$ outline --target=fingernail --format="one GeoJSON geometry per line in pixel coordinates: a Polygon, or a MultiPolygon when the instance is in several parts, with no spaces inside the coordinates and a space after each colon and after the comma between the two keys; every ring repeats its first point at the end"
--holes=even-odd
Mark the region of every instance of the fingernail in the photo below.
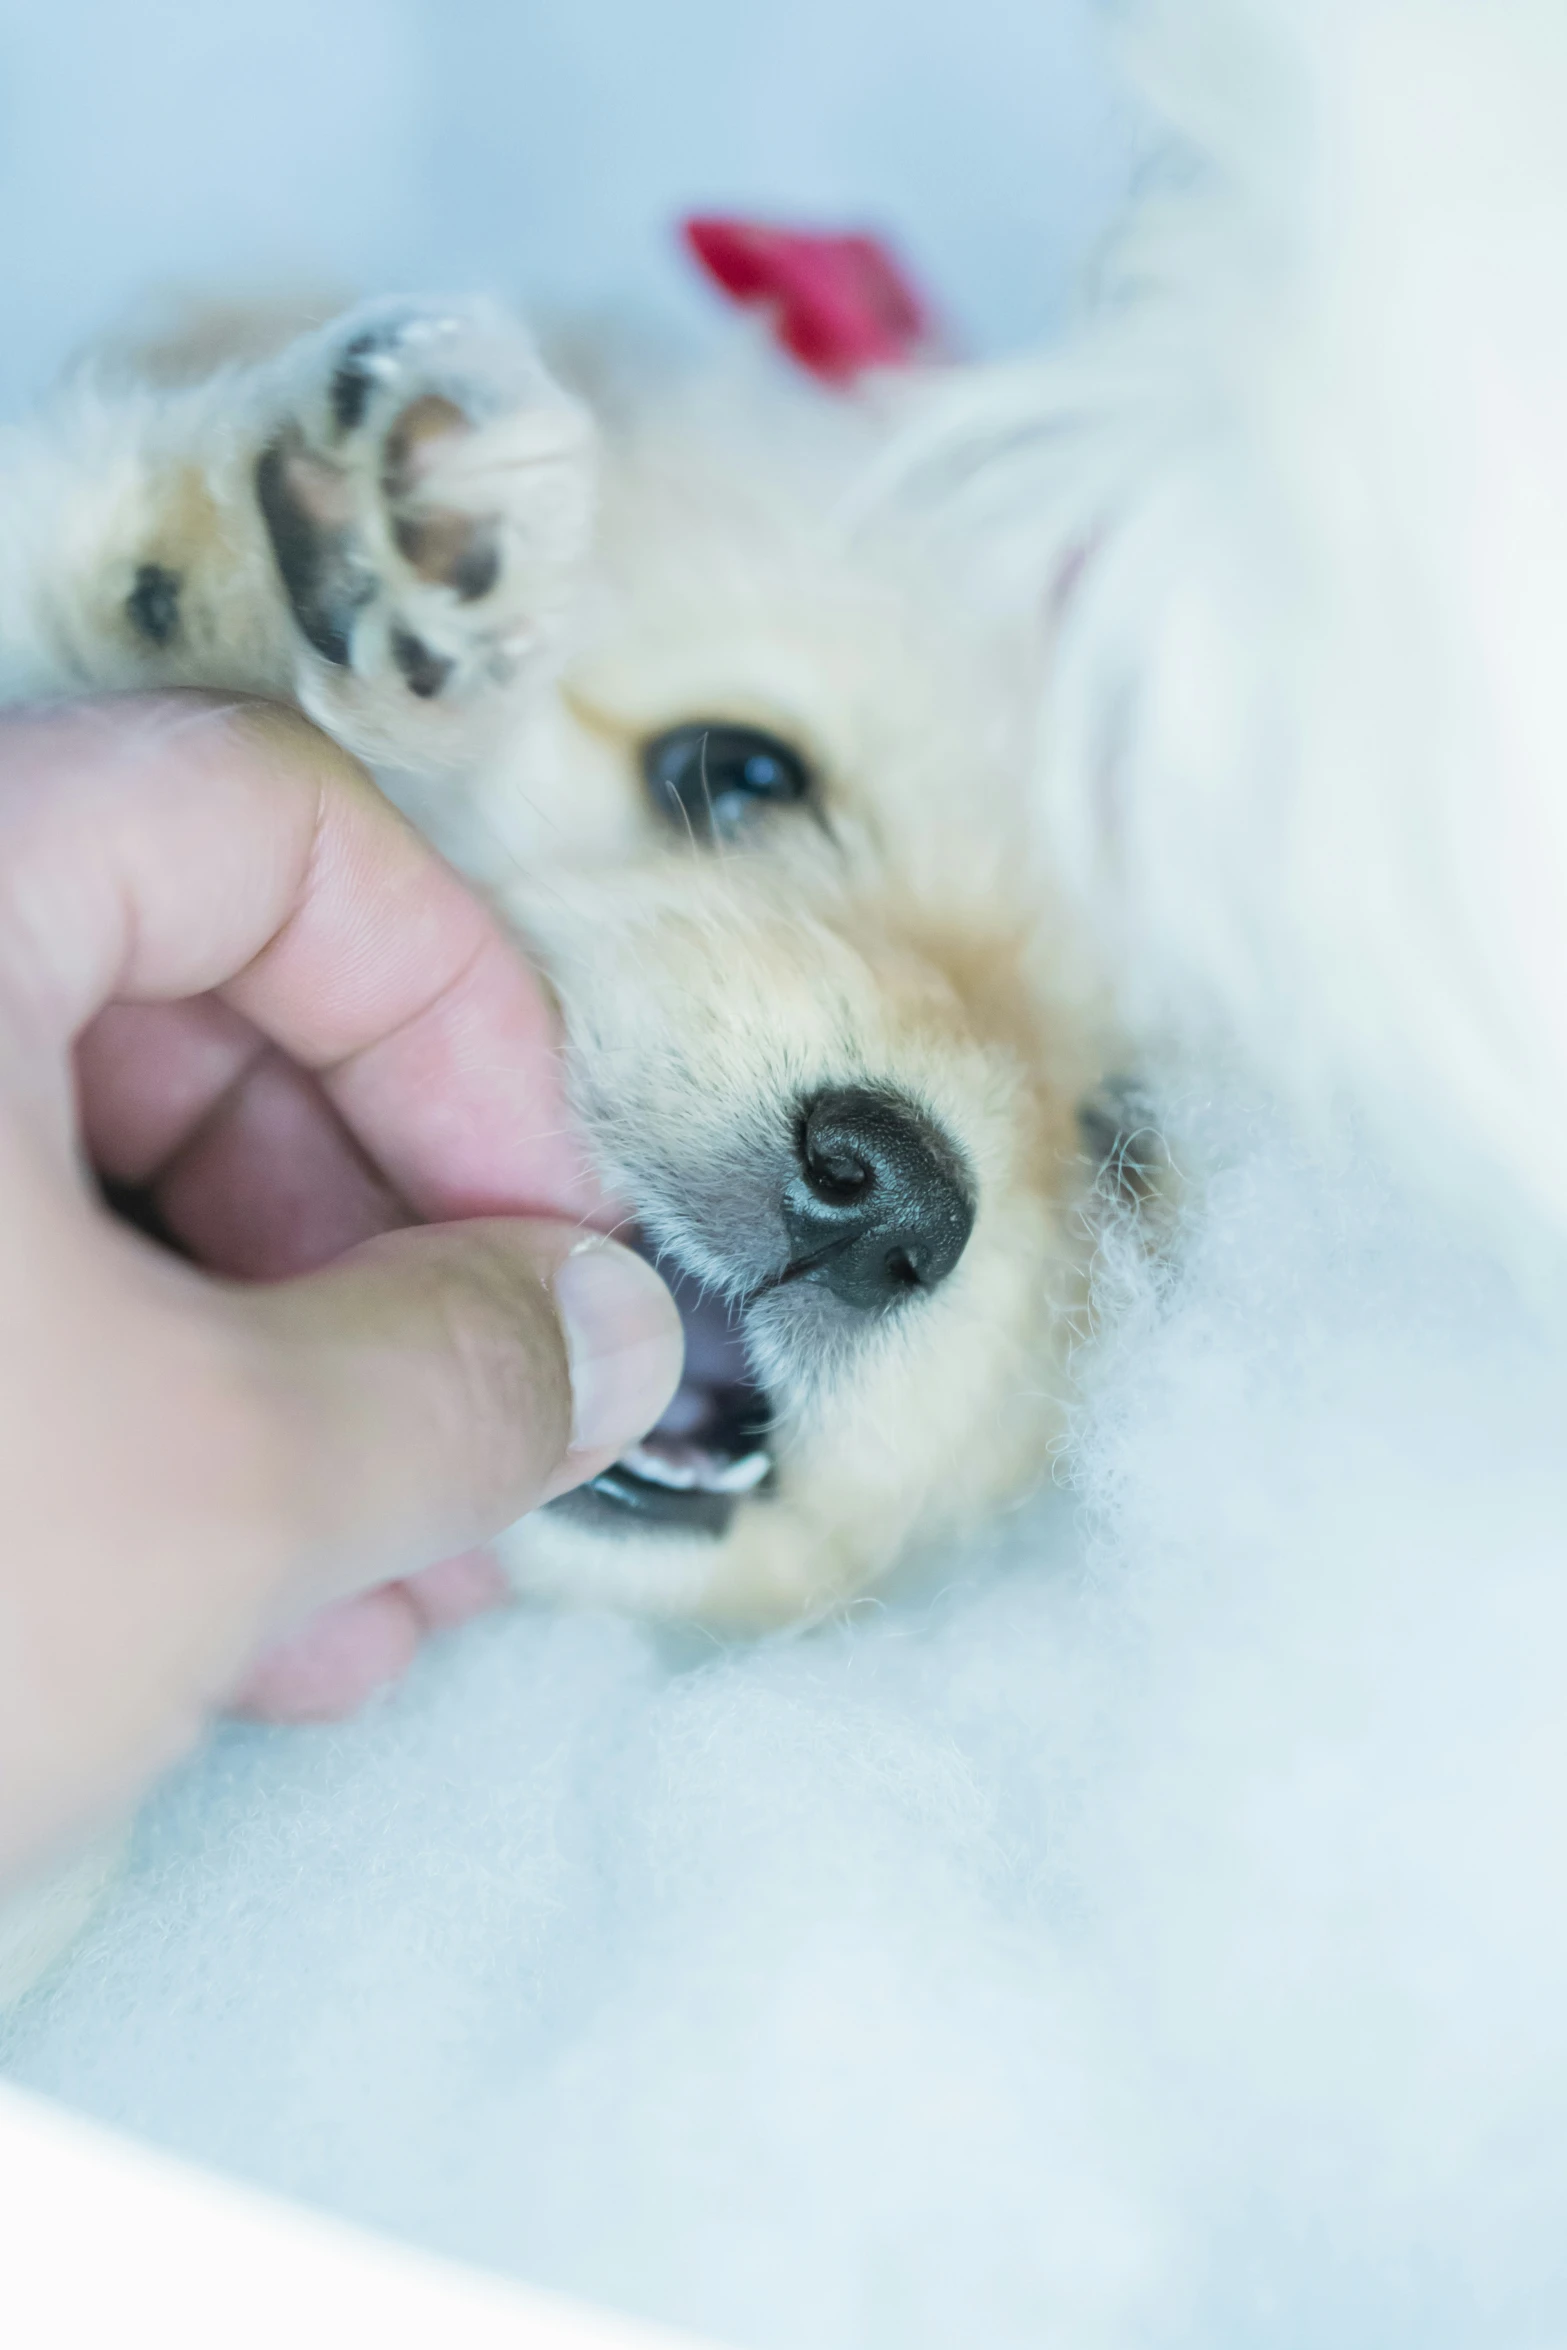
{"type": "Polygon", "coordinates": [[[650,1265],[613,1241],[594,1239],[583,1243],[563,1261],[554,1278],[554,1295],[565,1332],[573,1396],[572,1450],[618,1453],[652,1427],[677,1389],[683,1365],[684,1345],[680,1317],[668,1289],[650,1265]]]}

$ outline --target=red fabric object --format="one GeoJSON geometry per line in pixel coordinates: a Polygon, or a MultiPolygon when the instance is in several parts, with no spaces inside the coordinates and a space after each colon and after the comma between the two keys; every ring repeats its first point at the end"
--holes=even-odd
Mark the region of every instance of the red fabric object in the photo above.
{"type": "Polygon", "coordinates": [[[683,222],[684,239],[704,270],[739,304],[767,308],[777,342],[814,375],[831,384],[846,385],[867,368],[906,365],[935,352],[934,328],[925,304],[885,245],[867,234],[818,234],[726,218],[694,217],[683,222]]]}

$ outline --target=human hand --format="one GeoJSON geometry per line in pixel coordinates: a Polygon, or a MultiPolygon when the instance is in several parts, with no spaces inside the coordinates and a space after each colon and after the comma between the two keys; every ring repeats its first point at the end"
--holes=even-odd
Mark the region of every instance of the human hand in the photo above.
{"type": "Polygon", "coordinates": [[[661,1410],[680,1374],[679,1318],[652,1270],[583,1226],[609,1214],[579,1158],[564,1112],[550,1014],[535,980],[491,918],[332,745],[289,711],[169,694],[0,718],[0,1452],[10,1509],[0,1584],[0,1872],[126,1797],[186,1743],[281,1635],[251,1697],[282,1712],[309,1682],[350,1695],[365,1658],[484,1597],[483,1570],[463,1554],[534,1505],[607,1465],[661,1410]],[[145,1188],[194,1264],[148,1244],[103,1212],[91,1173],[145,1188]]]}

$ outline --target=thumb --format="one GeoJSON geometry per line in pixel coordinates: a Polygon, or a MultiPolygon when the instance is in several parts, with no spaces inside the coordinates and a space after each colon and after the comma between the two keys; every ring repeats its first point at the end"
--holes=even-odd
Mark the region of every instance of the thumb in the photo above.
{"type": "Polygon", "coordinates": [[[654,1423],[679,1384],[683,1355],[682,1325],[668,1289],[649,1265],[616,1243],[563,1224],[496,1218],[401,1231],[372,1239],[319,1273],[229,1296],[288,1437],[300,1572],[298,1590],[283,1595],[285,1613],[338,1597],[481,1543],[545,1500],[597,1473],[654,1423]]]}

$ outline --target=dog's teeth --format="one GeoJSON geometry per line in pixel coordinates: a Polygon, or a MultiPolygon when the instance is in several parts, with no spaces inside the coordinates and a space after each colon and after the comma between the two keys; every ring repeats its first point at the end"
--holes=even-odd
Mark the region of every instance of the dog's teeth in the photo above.
{"type": "Polygon", "coordinates": [[[638,1443],[621,1455],[622,1465],[648,1482],[679,1491],[693,1490],[700,1482],[695,1461],[688,1447],[678,1451],[656,1451],[638,1443]]]}
{"type": "Polygon", "coordinates": [[[695,1444],[667,1443],[657,1448],[643,1443],[629,1448],[621,1457],[621,1465],[644,1481],[675,1491],[699,1490],[740,1495],[755,1488],[768,1474],[771,1464],[769,1454],[757,1450],[738,1459],[719,1461],[704,1447],[695,1444]]]}
{"type": "Polygon", "coordinates": [[[705,1482],[714,1490],[727,1493],[742,1493],[752,1490],[764,1480],[771,1467],[770,1455],[759,1450],[728,1462],[705,1482]]]}

